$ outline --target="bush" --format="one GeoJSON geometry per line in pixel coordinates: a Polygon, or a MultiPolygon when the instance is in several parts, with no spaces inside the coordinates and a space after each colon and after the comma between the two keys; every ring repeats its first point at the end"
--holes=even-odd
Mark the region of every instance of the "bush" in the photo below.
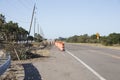
{"type": "Polygon", "coordinates": [[[96,35],[94,34],[90,36],[89,36],[86,34],[78,36],[77,35],[67,38],[66,42],[67,40],[67,42],[78,43],[100,43],[107,46],[111,46],[115,44],[120,44],[120,33],[112,33],[107,36],[100,36],[100,37],[99,41],[97,38],[96,40],[96,35]]]}

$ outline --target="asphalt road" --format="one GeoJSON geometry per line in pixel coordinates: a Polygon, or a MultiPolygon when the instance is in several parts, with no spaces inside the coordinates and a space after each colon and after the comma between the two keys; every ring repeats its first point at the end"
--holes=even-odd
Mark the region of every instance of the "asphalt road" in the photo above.
{"type": "Polygon", "coordinates": [[[41,58],[31,61],[31,62],[36,68],[41,76],[41,80],[98,80],[100,79],[93,74],[84,66],[76,60],[70,55],[67,52],[61,51],[56,47],[54,45],[50,51],[51,55],[50,53],[50,57],[45,58],[41,58]]]}
{"type": "MultiPolygon", "coordinates": [[[[96,79],[95,77],[92,79],[89,80],[120,80],[120,50],[108,49],[109,48],[96,47],[83,45],[77,44],[66,44],[66,53],[70,54],[76,61],[80,63],[79,65],[83,65],[85,68],[89,70],[88,73],[90,70],[91,74],[92,74],[96,76],[96,79]]],[[[89,78],[92,76],[87,77],[89,78]]],[[[78,79],[81,80],[83,79],[78,79]]],[[[85,79],[88,80],[90,79],[85,79]]],[[[81,69],[80,67],[79,69],[81,69]]]]}
{"type": "Polygon", "coordinates": [[[108,49],[109,48],[96,47],[83,45],[77,44],[65,44],[65,51],[60,51],[57,47],[53,46],[50,51],[50,56],[45,58],[39,58],[32,61],[31,62],[38,71],[41,76],[41,80],[120,80],[120,50],[108,49]]]}

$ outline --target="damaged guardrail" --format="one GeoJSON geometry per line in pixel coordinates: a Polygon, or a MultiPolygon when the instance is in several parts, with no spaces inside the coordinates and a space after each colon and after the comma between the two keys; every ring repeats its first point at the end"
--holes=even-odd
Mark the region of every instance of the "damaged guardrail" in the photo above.
{"type": "Polygon", "coordinates": [[[5,54],[5,55],[0,57],[0,75],[1,75],[10,67],[11,61],[11,56],[9,54],[5,54]]]}

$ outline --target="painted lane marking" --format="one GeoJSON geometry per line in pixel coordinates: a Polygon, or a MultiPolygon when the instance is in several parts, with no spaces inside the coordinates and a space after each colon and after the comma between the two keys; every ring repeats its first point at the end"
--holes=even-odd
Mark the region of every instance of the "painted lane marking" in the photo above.
{"type": "Polygon", "coordinates": [[[65,56],[65,53],[60,53],[64,56],[65,56]]]}
{"type": "Polygon", "coordinates": [[[111,54],[104,53],[98,53],[101,54],[108,56],[109,56],[116,59],[120,59],[120,56],[113,55],[111,54]]]}
{"type": "Polygon", "coordinates": [[[120,56],[113,55],[111,54],[103,53],[99,53],[97,54],[102,54],[108,56],[109,56],[116,59],[120,59],[120,56]]]}
{"type": "Polygon", "coordinates": [[[85,63],[80,59],[67,50],[66,51],[66,52],[76,59],[78,61],[81,63],[89,70],[101,80],[107,80],[99,74],[93,69],[85,63]]]}
{"type": "Polygon", "coordinates": [[[109,56],[116,59],[120,59],[120,56],[112,55],[114,54],[102,53],[103,52],[99,53],[97,51],[93,50],[90,51],[92,52],[96,52],[98,54],[102,54],[108,56],[109,56]]]}

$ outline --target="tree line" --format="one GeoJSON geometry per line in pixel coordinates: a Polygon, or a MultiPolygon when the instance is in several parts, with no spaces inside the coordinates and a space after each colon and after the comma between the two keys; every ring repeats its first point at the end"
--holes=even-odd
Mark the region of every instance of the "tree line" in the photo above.
{"type": "Polygon", "coordinates": [[[20,26],[18,25],[19,24],[12,21],[6,22],[6,19],[4,15],[2,14],[0,14],[0,41],[10,41],[8,42],[12,41],[16,41],[14,42],[21,41],[26,41],[27,39],[32,41],[33,40],[38,41],[42,41],[42,36],[39,36],[41,35],[36,33],[35,36],[36,37],[30,36],[27,35],[29,34],[27,30],[26,30],[20,26]]]}
{"type": "Polygon", "coordinates": [[[76,35],[66,38],[58,38],[67,42],[74,43],[100,43],[107,46],[118,45],[120,45],[120,33],[111,33],[107,36],[99,36],[99,39],[97,39],[97,35],[95,34],[94,34],[90,36],[88,34],[80,35],[76,35]]]}
{"type": "Polygon", "coordinates": [[[0,14],[0,40],[9,41],[17,41],[26,40],[27,39],[28,31],[18,25],[19,24],[12,21],[6,22],[5,17],[4,15],[0,14]]]}

